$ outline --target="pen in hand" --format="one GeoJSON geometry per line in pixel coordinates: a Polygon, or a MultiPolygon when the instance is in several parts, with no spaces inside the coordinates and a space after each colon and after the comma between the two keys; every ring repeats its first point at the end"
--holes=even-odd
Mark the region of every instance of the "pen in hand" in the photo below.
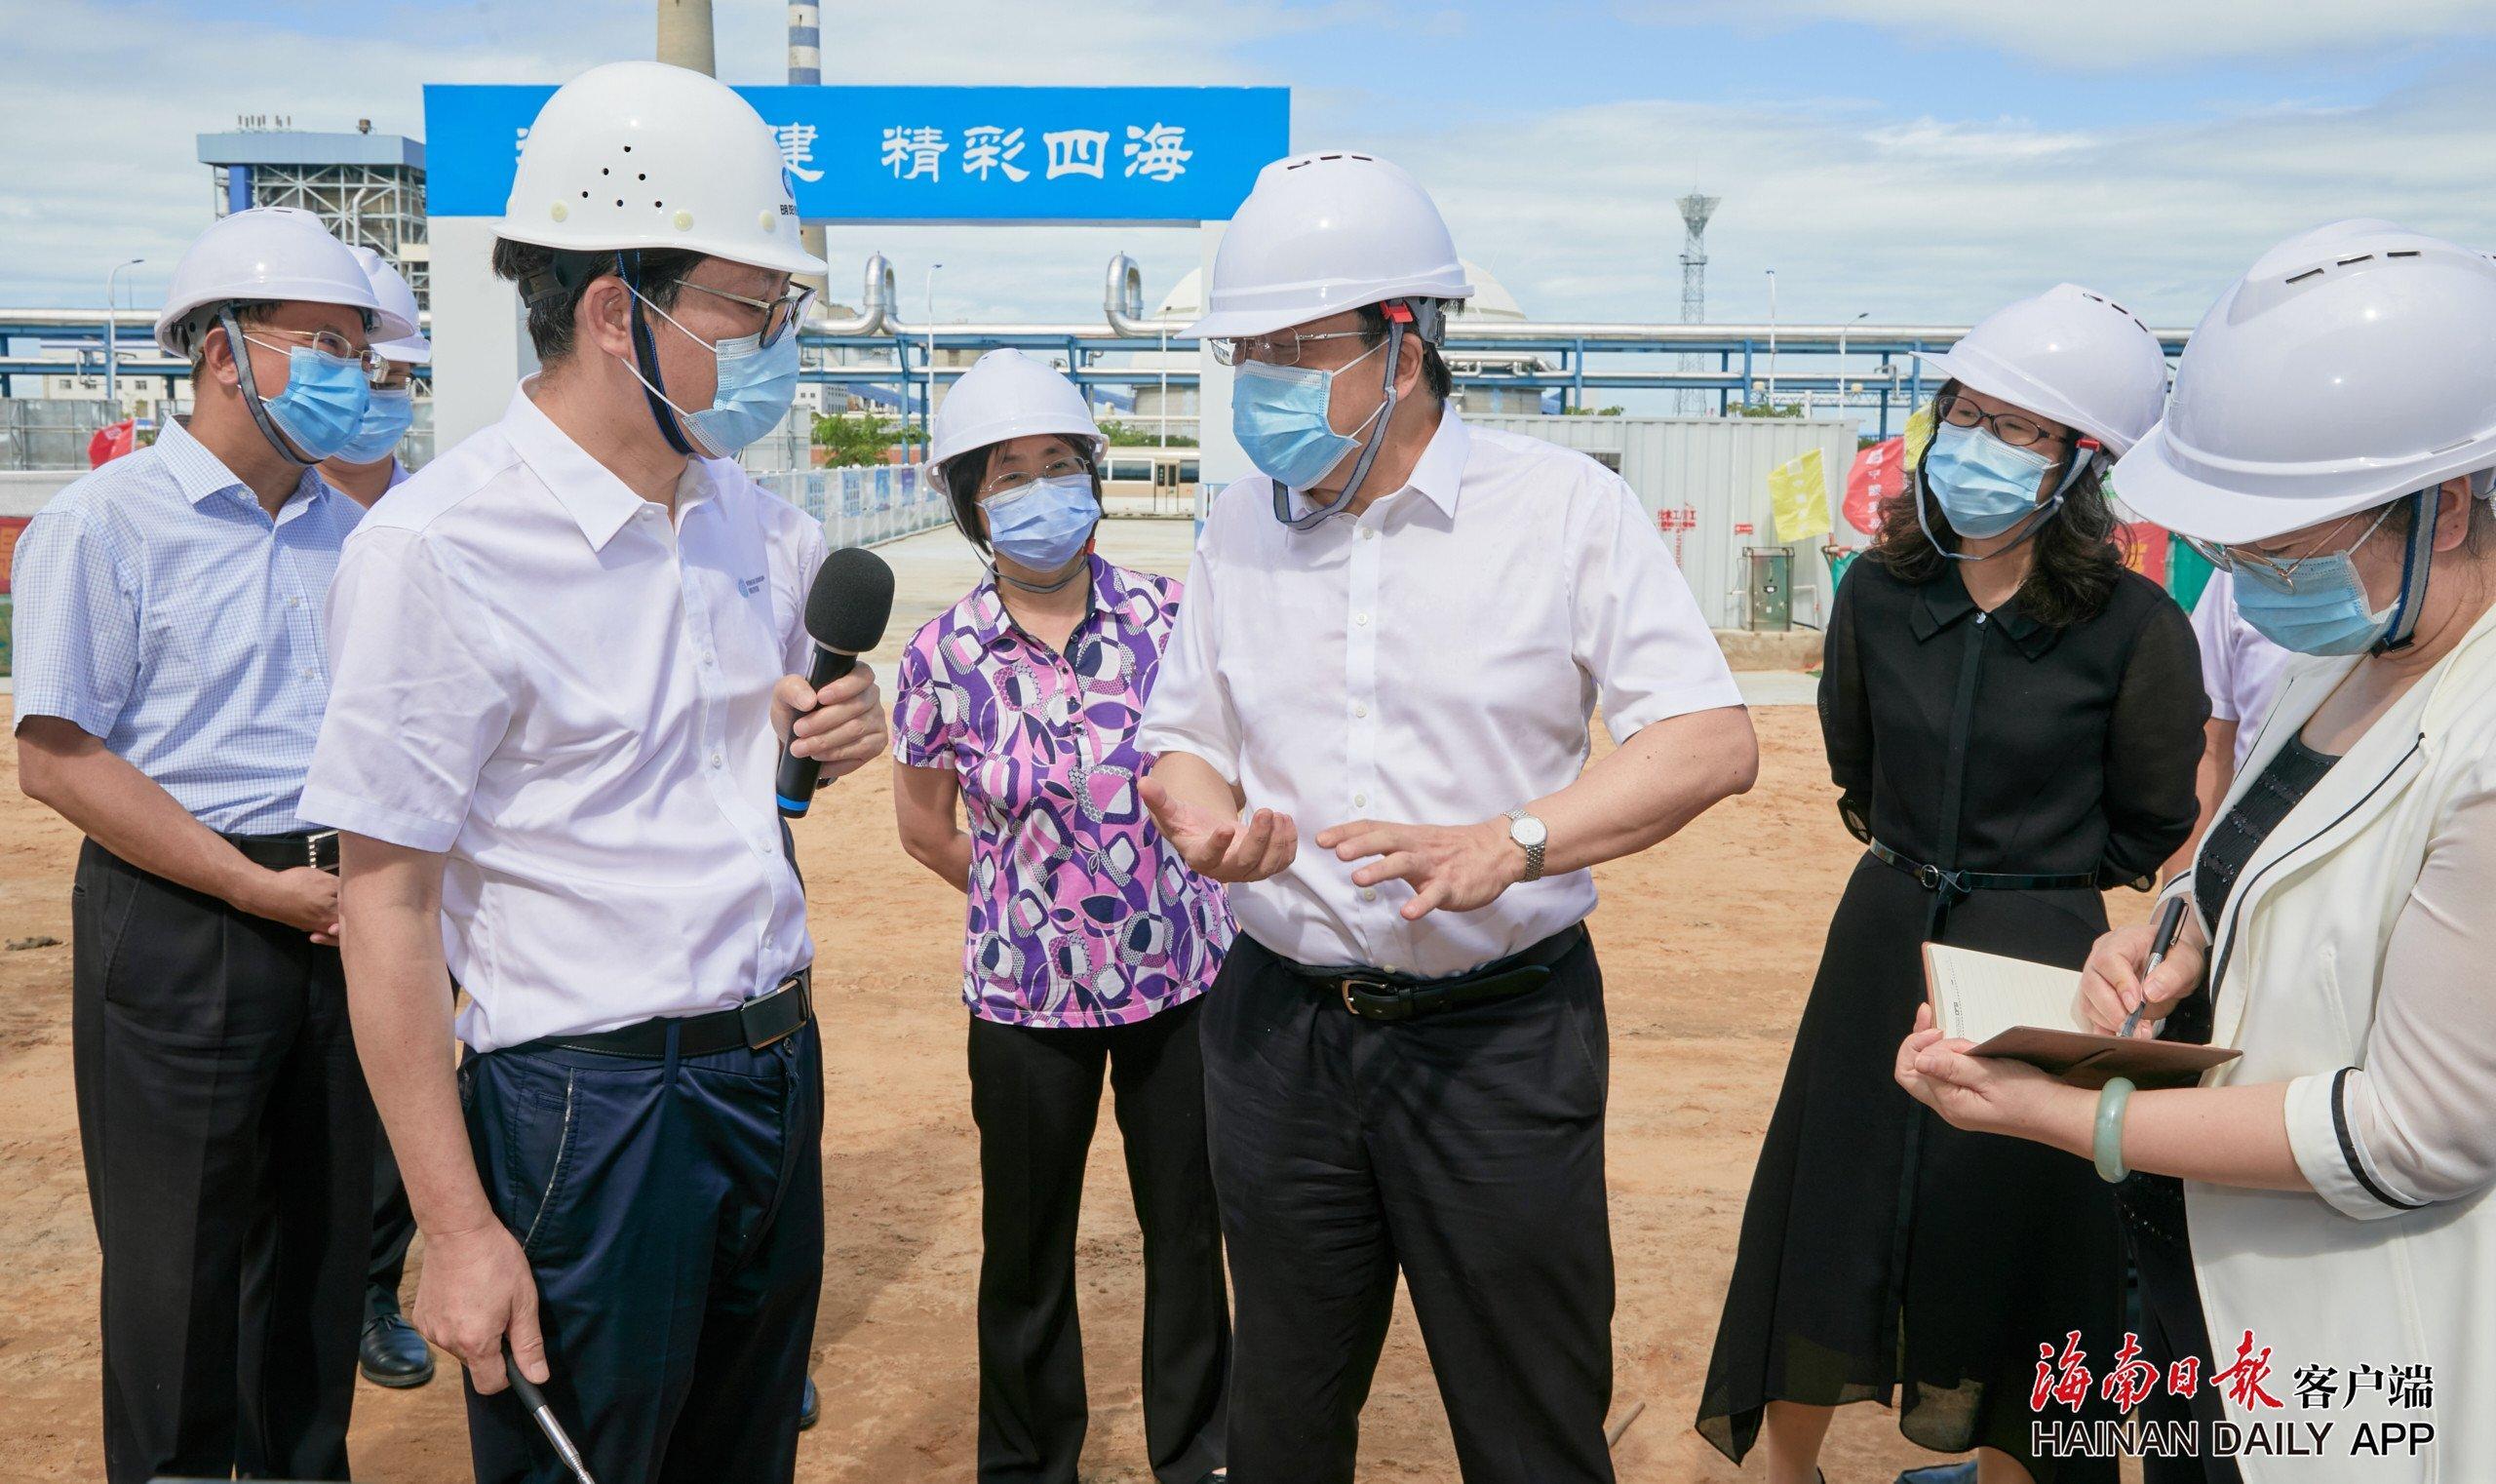
{"type": "Polygon", "coordinates": [[[2180,893],[2168,899],[2162,910],[2152,947],[2142,971],[2142,1002],[2126,1016],[2119,1033],[2120,1037],[2130,1038],[2139,1024],[2148,1005],[2147,981],[2170,951],[2180,931],[2186,906],[2185,898],[2180,893]]]}

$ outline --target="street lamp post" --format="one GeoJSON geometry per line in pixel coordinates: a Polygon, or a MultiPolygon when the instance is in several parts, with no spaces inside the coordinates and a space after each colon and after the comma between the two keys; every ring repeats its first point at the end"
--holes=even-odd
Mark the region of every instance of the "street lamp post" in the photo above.
{"type": "Polygon", "coordinates": [[[944,265],[939,261],[930,261],[925,280],[925,292],[927,375],[922,426],[928,438],[921,461],[932,456],[932,423],[936,391],[936,339],[932,293],[934,275],[944,265]]]}
{"type": "Polygon", "coordinates": [[[135,257],[111,267],[107,276],[107,301],[104,319],[104,342],[105,397],[109,421],[118,421],[116,340],[117,336],[117,277],[124,269],[145,262],[144,257],[135,257]]]}
{"type": "Polygon", "coordinates": [[[1842,413],[1846,405],[1847,338],[1852,324],[1859,323],[1868,318],[1868,311],[1858,312],[1852,321],[1842,324],[1838,334],[1837,406],[1842,413]]]}
{"type": "Polygon", "coordinates": [[[1772,413],[1775,406],[1775,387],[1777,341],[1776,272],[1772,268],[1765,271],[1768,282],[1769,334],[1766,404],[1772,413]]]}

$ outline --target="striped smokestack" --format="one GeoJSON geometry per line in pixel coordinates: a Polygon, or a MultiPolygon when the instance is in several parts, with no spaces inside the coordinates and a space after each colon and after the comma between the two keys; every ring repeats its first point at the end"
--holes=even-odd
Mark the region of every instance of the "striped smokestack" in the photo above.
{"type": "MultiPolygon", "coordinates": [[[[822,83],[820,7],[819,0],[790,0],[788,7],[788,84],[795,86],[818,86],[822,83]]],[[[818,225],[801,226],[801,244],[806,252],[822,256],[826,248],[824,229],[818,225]]],[[[825,281],[815,281],[819,293],[827,288],[825,281]]]]}

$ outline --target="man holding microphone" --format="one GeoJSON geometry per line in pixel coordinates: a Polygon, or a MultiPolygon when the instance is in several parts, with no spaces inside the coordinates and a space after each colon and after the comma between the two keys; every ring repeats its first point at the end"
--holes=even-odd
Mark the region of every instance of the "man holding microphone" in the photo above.
{"type": "Polygon", "coordinates": [[[1582,921],[1596,901],[1587,867],[1651,846],[1754,779],[1756,745],[1733,679],[1667,550],[1628,486],[1580,453],[1462,422],[1436,347],[1449,306],[1472,293],[1435,205],[1402,170],[1358,153],[1322,153],[1268,165],[1220,245],[1201,333],[1237,367],[1233,425],[1259,473],[1226,489],[1209,516],[1139,745],[1160,756],[1144,793],[1164,833],[1196,871],[1228,881],[1240,934],[1201,1019],[1214,1169],[1237,1303],[1229,1468],[1233,1484],[1349,1484],[1358,1424],[1401,1269],[1427,1343],[1467,1484],[1573,1484],[1613,1479],[1605,1442],[1614,1283],[1602,1162],[1608,1054],[1599,967],[1582,921]],[[1619,748],[1585,767],[1596,701],[1619,748]]]}
{"type": "Polygon", "coordinates": [[[805,594],[824,554],[820,527],[750,481],[729,457],[785,416],[795,389],[807,255],[771,132],[732,90],[698,72],[631,61],[593,69],[554,94],[530,128],[493,255],[518,287],[542,372],[516,391],[504,419],[439,457],[375,507],[347,546],[330,610],[337,673],[303,808],[343,832],[343,934],[358,1044],[428,1253],[413,1310],[418,1330],[467,1365],[475,1473],[491,1484],[554,1477],[554,1454],[506,1386],[504,1346],[544,1392],[600,1481],[790,1479],[821,1272],[821,1076],[804,905],[773,801],[783,737],[836,777],[880,754],[880,701],[864,667],[817,693],[806,685],[805,594]],[[453,1075],[446,968],[469,996],[455,1028],[468,1052],[453,1075]]]}

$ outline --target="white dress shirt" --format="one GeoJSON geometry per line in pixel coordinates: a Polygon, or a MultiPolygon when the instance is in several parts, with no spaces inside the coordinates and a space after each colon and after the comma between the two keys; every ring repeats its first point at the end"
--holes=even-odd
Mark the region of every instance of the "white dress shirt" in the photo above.
{"type": "Polygon", "coordinates": [[[447,853],[443,921],[448,967],[472,997],[457,1032],[476,1050],[727,1007],[766,991],[811,958],[802,895],[784,851],[772,782],[780,750],[768,710],[775,681],[804,668],[803,597],[825,551],[821,528],[724,461],[691,461],[678,489],[675,522],[588,455],[534,406],[524,384],[500,423],[467,440],[378,501],[347,543],[329,606],[334,682],[301,807],[307,819],[418,850],[447,853]]]}
{"type": "Polygon", "coordinates": [[[1589,719],[1598,701],[1617,739],[1672,715],[1743,704],[1721,651],[1653,522],[1625,482],[1581,453],[1506,432],[1468,429],[1451,407],[1404,488],[1299,534],[1273,519],[1270,481],[1259,474],[1232,484],[1215,500],[1193,559],[1174,634],[1141,727],[1141,749],[1199,756],[1243,792],[1248,805],[1291,813],[1302,835],[1295,863],[1273,879],[1228,888],[1239,928],[1280,956],[1313,966],[1365,965],[1431,978],[1455,975],[1516,952],[1585,918],[1597,901],[1590,872],[1573,872],[1511,887],[1486,909],[1404,920],[1397,911],[1414,893],[1404,880],[1358,888],[1349,864],[1313,844],[1319,830],[1362,818],[1432,825],[1470,825],[1561,790],[1578,778],[1589,755],[1589,719]]]}
{"type": "Polygon", "coordinates": [[[2296,656],[2265,638],[2242,617],[2235,599],[2232,574],[2224,570],[2213,570],[2193,610],[2191,620],[2199,644],[2204,687],[2210,702],[2212,719],[2237,723],[2232,763],[2241,768],[2280,687],[2284,672],[2296,656]]]}

